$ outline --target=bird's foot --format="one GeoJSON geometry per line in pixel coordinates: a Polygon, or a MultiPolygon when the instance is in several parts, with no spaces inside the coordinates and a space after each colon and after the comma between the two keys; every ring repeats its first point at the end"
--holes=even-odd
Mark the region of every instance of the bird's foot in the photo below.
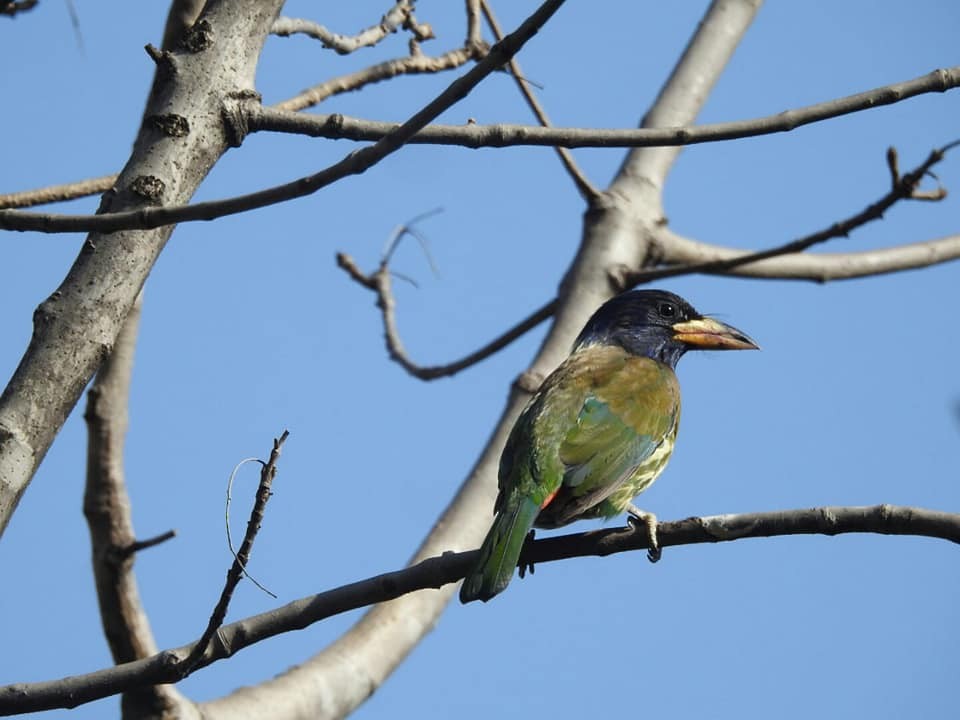
{"type": "Polygon", "coordinates": [[[656,516],[652,513],[642,510],[631,504],[627,506],[628,522],[632,527],[638,527],[643,526],[647,533],[649,546],[647,552],[648,559],[651,563],[655,563],[660,560],[662,553],[659,543],[657,533],[658,522],[656,516]]]}
{"type": "MultiPolygon", "coordinates": [[[[522,580],[525,576],[528,570],[531,575],[535,574],[534,562],[527,562],[523,561],[523,555],[521,551],[521,561],[519,565],[519,576],[522,580]]],[[[532,543],[535,538],[535,530],[531,529],[528,533],[524,543],[524,547],[528,543],[532,543]]]]}

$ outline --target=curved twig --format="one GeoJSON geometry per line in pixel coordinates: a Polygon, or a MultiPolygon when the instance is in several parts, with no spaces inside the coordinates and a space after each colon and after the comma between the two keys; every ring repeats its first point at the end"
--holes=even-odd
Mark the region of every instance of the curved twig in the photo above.
{"type": "Polygon", "coordinates": [[[321,42],[323,46],[343,55],[352,53],[358,49],[375,45],[404,25],[413,12],[413,3],[409,0],[399,0],[382,18],[378,24],[370,27],[353,36],[347,36],[332,32],[325,27],[313,21],[303,19],[284,17],[277,18],[271,29],[271,35],[288,36],[295,34],[304,34],[321,42]]]}
{"type": "MultiPolygon", "coordinates": [[[[234,560],[228,572],[224,587],[206,628],[199,641],[195,643],[189,654],[178,667],[178,672],[183,676],[190,674],[206,650],[214,636],[221,627],[234,591],[243,576],[247,576],[260,588],[275,598],[276,596],[247,574],[246,569],[254,541],[261,526],[267,501],[271,496],[271,486],[277,472],[277,463],[284,443],[290,434],[285,429],[280,437],[275,439],[269,460],[262,466],[261,477],[245,534],[239,550],[234,555],[234,560]]],[[[227,527],[229,532],[229,521],[227,527]]]]}
{"type": "MultiPolygon", "coordinates": [[[[711,516],[658,524],[659,544],[666,546],[724,542],[750,538],[806,534],[835,535],[857,533],[924,536],[960,543],[960,515],[911,507],[880,505],[865,507],[823,507],[797,510],[711,516]]],[[[218,644],[207,649],[193,670],[209,665],[267,638],[302,628],[335,615],[392,599],[418,590],[441,587],[460,580],[476,561],[478,550],[431,557],[401,570],[390,572],[291,602],[285,606],[220,627],[218,644]]],[[[0,716],[74,706],[116,694],[146,683],[169,683],[182,679],[180,657],[194,652],[197,643],[162,652],[147,659],[52,681],[14,684],[0,687],[0,716]]],[[[542,564],[575,557],[602,556],[648,548],[647,532],[628,526],[535,540],[527,544],[518,564],[542,564]]]]}
{"type": "Polygon", "coordinates": [[[337,254],[337,264],[356,282],[377,294],[377,305],[380,309],[384,326],[384,337],[389,356],[410,374],[419,379],[428,381],[453,375],[484,360],[502,349],[551,316],[555,312],[557,301],[552,300],[496,338],[477,350],[456,361],[444,365],[420,366],[410,358],[403,345],[396,322],[395,305],[389,267],[384,261],[374,273],[366,274],[361,271],[351,256],[342,252],[337,254]]]}

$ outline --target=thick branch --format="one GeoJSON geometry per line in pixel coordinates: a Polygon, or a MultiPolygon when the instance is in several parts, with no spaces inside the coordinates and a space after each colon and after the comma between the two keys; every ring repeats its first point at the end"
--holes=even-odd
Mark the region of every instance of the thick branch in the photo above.
{"type": "Polygon", "coordinates": [[[188,31],[194,24],[198,18],[204,6],[204,0],[172,0],[165,24],[161,48],[170,51],[175,50],[185,37],[188,31]]]}
{"type": "MultiPolygon", "coordinates": [[[[881,505],[866,507],[828,507],[746,514],[709,516],[659,524],[658,535],[662,547],[723,542],[752,538],[810,534],[835,535],[858,533],[923,536],[960,543],[960,515],[910,507],[881,505]]],[[[380,575],[295,601],[276,609],[221,627],[218,644],[205,652],[198,667],[206,666],[267,638],[303,628],[331,616],[403,596],[414,591],[441,587],[459,581],[476,561],[478,550],[431,557],[404,569],[380,575]]],[[[177,658],[187,655],[195,646],[187,645],[138,661],[82,675],[38,683],[22,683],[0,687],[0,716],[75,706],[147,684],[178,681],[177,658]]],[[[541,564],[577,557],[602,556],[648,548],[647,531],[629,526],[534,540],[526,546],[518,565],[541,564]]],[[[523,592],[521,583],[497,602],[508,602],[509,594],[523,592]]]]}
{"type": "MultiPolygon", "coordinates": [[[[85,387],[111,348],[172,228],[89,236],[61,286],[35,310],[32,340],[0,400],[0,529],[2,533],[34,472],[85,387]]],[[[200,34],[191,47],[177,53],[157,53],[158,72],[147,106],[146,116],[157,120],[144,122],[130,158],[117,183],[117,191],[104,197],[102,208],[131,216],[158,205],[185,203],[228,144],[216,99],[245,90],[252,92],[256,62],[270,23],[282,0],[211,0],[195,29],[200,34]],[[163,124],[162,119],[180,118],[178,123],[163,124]]]]}
{"type": "MultiPolygon", "coordinates": [[[[661,268],[635,270],[628,268],[622,268],[614,273],[613,281],[619,286],[624,288],[665,278],[700,273],[720,273],[741,266],[790,254],[801,253],[809,248],[836,238],[846,237],[854,230],[870,222],[881,219],[886,211],[899,202],[905,200],[939,201],[946,197],[946,190],[940,187],[932,191],[920,190],[920,184],[929,173],[932,167],[944,159],[946,152],[960,144],[956,141],[942,148],[934,149],[918,167],[901,176],[897,164],[897,152],[891,147],[886,154],[891,175],[891,188],[883,196],[855,214],[814,233],[772,248],[693,264],[661,268]]],[[[662,235],[661,242],[669,242],[670,235],[662,235]]]]}
{"type": "MultiPolygon", "coordinates": [[[[701,272],[764,279],[790,279],[823,282],[872,276],[926,267],[960,259],[960,234],[938,239],[873,250],[843,253],[795,253],[712,271],[706,270],[701,272]]],[[[705,243],[679,236],[664,228],[662,237],[657,244],[662,249],[661,262],[671,265],[694,266],[744,258],[753,254],[746,251],[705,243]]]]}
{"type": "MultiPolygon", "coordinates": [[[[128,421],[127,408],[134,350],[140,314],[140,297],[123,325],[112,353],[106,358],[88,394],[88,405],[84,416],[88,426],[88,455],[84,513],[90,530],[92,561],[101,621],[114,663],[119,664],[155,655],[158,649],[140,598],[133,567],[135,550],[144,548],[144,542],[137,542],[133,528],[130,504],[125,485],[123,463],[123,447],[128,421]]],[[[170,685],[144,686],[123,695],[122,711],[124,717],[198,716],[195,707],[170,685]]]]}

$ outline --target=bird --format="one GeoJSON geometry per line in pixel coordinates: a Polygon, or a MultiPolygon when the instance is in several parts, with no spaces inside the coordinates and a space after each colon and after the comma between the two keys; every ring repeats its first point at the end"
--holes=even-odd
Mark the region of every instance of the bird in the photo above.
{"type": "Polygon", "coordinates": [[[500,459],[495,519],[481,547],[478,560],[461,585],[460,602],[487,601],[503,591],[510,582],[525,541],[532,528],[558,528],[580,519],[609,518],[625,513],[647,529],[650,561],[660,558],[656,516],[634,506],[632,500],[651,485],[664,469],[673,451],[680,415],[680,389],[674,368],[687,350],[729,350],[760,349],[756,342],[740,330],[697,312],[687,300],[665,290],[644,289],[627,291],[608,300],[594,312],[575,341],[571,354],[547,377],[519,415],[506,442],[500,459]]]}

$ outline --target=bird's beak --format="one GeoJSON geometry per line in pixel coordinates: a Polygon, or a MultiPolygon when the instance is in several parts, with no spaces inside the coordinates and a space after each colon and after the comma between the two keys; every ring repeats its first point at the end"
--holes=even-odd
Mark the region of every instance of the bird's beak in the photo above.
{"type": "Polygon", "coordinates": [[[744,333],[733,327],[711,318],[704,317],[684,322],[677,323],[672,326],[674,333],[673,339],[684,343],[696,349],[727,350],[760,349],[756,342],[744,333]]]}

